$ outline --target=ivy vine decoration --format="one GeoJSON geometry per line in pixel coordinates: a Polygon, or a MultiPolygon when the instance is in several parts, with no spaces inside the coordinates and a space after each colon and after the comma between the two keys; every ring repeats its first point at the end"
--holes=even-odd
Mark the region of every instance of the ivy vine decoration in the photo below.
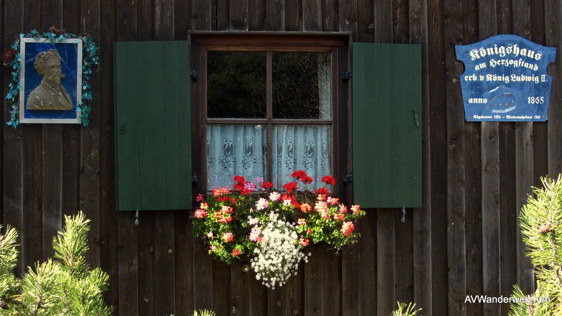
{"type": "Polygon", "coordinates": [[[38,40],[43,38],[52,43],[57,43],[69,39],[79,39],[83,42],[82,57],[82,101],[77,104],[77,107],[80,111],[81,122],[84,127],[88,126],[92,110],[92,103],[93,99],[92,88],[89,81],[94,71],[99,64],[99,58],[97,54],[98,48],[92,38],[86,35],[78,35],[67,33],[63,30],[60,30],[55,27],[51,27],[49,31],[41,33],[34,29],[28,33],[22,34],[2,56],[3,66],[7,67],[11,69],[11,78],[5,98],[11,105],[10,115],[10,119],[6,124],[15,128],[19,123],[20,68],[20,39],[25,38],[32,38],[38,40]]]}

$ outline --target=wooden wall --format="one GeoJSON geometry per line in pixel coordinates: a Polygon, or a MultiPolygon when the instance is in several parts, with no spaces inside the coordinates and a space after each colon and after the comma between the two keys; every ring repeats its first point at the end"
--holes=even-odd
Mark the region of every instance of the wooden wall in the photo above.
{"type": "MultiPolygon", "coordinates": [[[[464,304],[466,294],[509,295],[516,281],[529,290],[533,287],[532,269],[520,243],[517,216],[531,185],[538,185],[540,175],[562,172],[562,90],[560,86],[562,67],[551,67],[554,80],[548,123],[465,123],[459,81],[464,66],[455,59],[453,45],[471,43],[499,33],[517,34],[540,44],[562,48],[562,3],[553,0],[165,0],[0,0],[0,51],[4,51],[20,33],[56,26],[72,33],[89,33],[100,46],[101,67],[94,77],[94,110],[90,128],[69,125],[25,125],[14,129],[5,125],[0,131],[0,161],[2,168],[0,222],[18,228],[22,253],[18,266],[19,274],[29,265],[52,254],[51,238],[62,225],[63,216],[84,209],[92,222],[89,262],[110,273],[111,288],[106,300],[116,308],[116,315],[189,315],[194,308],[213,308],[220,315],[352,315],[388,315],[396,301],[414,301],[425,310],[424,315],[507,315],[508,305],[464,304]],[[423,43],[424,121],[424,208],[408,209],[403,223],[401,210],[370,210],[360,225],[362,241],[339,256],[315,248],[312,259],[284,288],[272,291],[261,286],[236,263],[230,267],[213,260],[194,244],[188,212],[141,212],[139,227],[134,224],[134,213],[115,212],[113,131],[112,48],[113,41],[186,40],[188,30],[289,31],[351,31],[355,42],[423,43]]],[[[10,72],[2,68],[0,78],[1,95],[6,93],[10,72]]],[[[9,119],[9,106],[3,106],[4,122],[9,119]]]]}

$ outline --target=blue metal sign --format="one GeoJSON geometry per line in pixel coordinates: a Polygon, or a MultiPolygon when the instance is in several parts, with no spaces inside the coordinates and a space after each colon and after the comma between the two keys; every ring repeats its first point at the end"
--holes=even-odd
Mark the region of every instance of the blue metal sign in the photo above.
{"type": "Polygon", "coordinates": [[[465,111],[465,120],[470,121],[546,121],[552,83],[552,79],[547,72],[547,65],[555,60],[556,48],[542,46],[515,35],[498,35],[476,43],[468,45],[456,45],[456,57],[465,64],[465,71],[460,78],[465,111]]]}

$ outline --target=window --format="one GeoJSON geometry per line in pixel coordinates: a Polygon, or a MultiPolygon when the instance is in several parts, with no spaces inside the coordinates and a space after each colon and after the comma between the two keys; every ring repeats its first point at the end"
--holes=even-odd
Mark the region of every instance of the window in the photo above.
{"type": "Polygon", "coordinates": [[[232,186],[234,176],[240,175],[257,186],[259,178],[273,182],[274,187],[281,188],[283,184],[293,181],[291,174],[297,170],[305,170],[314,181],[306,187],[312,190],[323,185],[320,179],[327,175],[337,176],[334,156],[337,152],[336,139],[337,124],[342,124],[334,113],[339,109],[337,94],[338,54],[345,53],[347,37],[320,37],[323,43],[318,43],[319,37],[274,36],[268,37],[238,36],[236,41],[225,46],[224,41],[234,41],[232,36],[227,40],[223,36],[193,35],[193,43],[200,43],[194,51],[197,61],[195,67],[200,74],[196,84],[204,85],[194,97],[199,107],[201,122],[202,160],[201,171],[206,190],[232,186]]]}
{"type": "Polygon", "coordinates": [[[192,207],[192,192],[203,192],[215,185],[231,185],[231,174],[241,174],[250,178],[257,176],[272,180],[278,185],[287,182],[290,170],[305,169],[316,178],[331,173],[338,181],[333,193],[365,208],[422,207],[422,118],[421,45],[358,43],[348,44],[351,34],[261,33],[208,32],[191,34],[192,41],[147,42],[117,42],[114,47],[115,171],[117,210],[184,210],[192,207]],[[236,164],[236,169],[211,169],[222,163],[236,164]],[[352,185],[353,197],[345,194],[350,191],[352,185]]]}

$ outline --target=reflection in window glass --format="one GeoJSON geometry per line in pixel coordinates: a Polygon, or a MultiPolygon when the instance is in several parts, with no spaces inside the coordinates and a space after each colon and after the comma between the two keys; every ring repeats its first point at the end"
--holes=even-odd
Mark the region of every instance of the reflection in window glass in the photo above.
{"type": "Polygon", "coordinates": [[[279,125],[273,127],[272,148],[273,167],[272,176],[274,186],[281,189],[283,184],[294,181],[291,174],[297,170],[305,170],[314,181],[305,188],[301,182],[298,189],[307,189],[314,190],[320,187],[327,187],[321,180],[323,176],[332,175],[332,149],[331,126],[311,126],[279,125]]]}
{"type": "Polygon", "coordinates": [[[273,118],[298,119],[331,119],[331,76],[330,53],[297,52],[273,52],[272,86],[273,118]]]}
{"type": "Polygon", "coordinates": [[[209,124],[207,128],[207,189],[210,190],[221,187],[232,187],[234,182],[233,177],[237,175],[243,176],[248,181],[257,185],[256,177],[265,178],[266,176],[267,151],[266,130],[262,125],[243,125],[209,124]]]}
{"type": "Polygon", "coordinates": [[[235,52],[209,51],[207,57],[208,61],[207,74],[207,102],[208,106],[207,111],[209,118],[265,118],[266,114],[266,89],[265,85],[266,73],[266,52],[235,52]]]}

